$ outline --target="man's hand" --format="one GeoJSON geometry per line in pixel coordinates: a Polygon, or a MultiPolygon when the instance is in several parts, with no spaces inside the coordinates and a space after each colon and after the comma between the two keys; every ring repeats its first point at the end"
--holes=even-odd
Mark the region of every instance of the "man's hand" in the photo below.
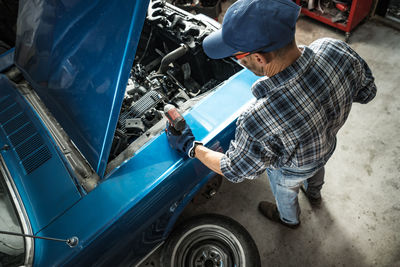
{"type": "Polygon", "coordinates": [[[195,157],[194,156],[194,151],[191,151],[195,148],[195,144],[202,144],[199,142],[195,141],[195,138],[189,126],[187,124],[185,127],[181,132],[176,131],[167,121],[167,125],[166,132],[169,143],[172,148],[183,155],[188,156],[191,158],[195,157]]]}
{"type": "Polygon", "coordinates": [[[219,152],[211,150],[203,146],[201,142],[195,141],[195,138],[189,126],[187,124],[182,132],[177,132],[174,128],[170,126],[169,122],[167,122],[166,132],[169,143],[172,148],[176,150],[183,155],[188,156],[191,158],[196,157],[205,165],[213,171],[223,176],[220,166],[220,161],[223,154],[219,152]],[[200,144],[200,146],[196,146],[196,144],[200,144]]]}

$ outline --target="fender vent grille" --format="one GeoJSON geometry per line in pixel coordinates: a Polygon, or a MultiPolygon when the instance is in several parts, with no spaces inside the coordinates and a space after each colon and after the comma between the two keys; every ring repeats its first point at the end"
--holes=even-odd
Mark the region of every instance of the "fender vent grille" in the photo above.
{"type": "Polygon", "coordinates": [[[34,127],[29,118],[19,104],[13,101],[11,97],[7,96],[6,98],[1,99],[0,103],[2,107],[2,111],[0,113],[0,124],[12,144],[17,155],[20,160],[23,167],[28,174],[34,171],[52,157],[52,155],[49,149],[45,144],[42,138],[35,127],[34,127]]]}

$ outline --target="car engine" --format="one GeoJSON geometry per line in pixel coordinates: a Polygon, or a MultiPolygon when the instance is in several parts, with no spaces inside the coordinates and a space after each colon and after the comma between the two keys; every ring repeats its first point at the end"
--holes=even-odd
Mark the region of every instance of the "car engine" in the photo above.
{"type": "Polygon", "coordinates": [[[214,60],[207,57],[204,53],[201,45],[204,38],[209,34],[217,29],[218,24],[204,15],[193,15],[162,1],[152,1],[149,6],[147,17],[145,21],[128,82],[110,154],[109,161],[115,158],[131,144],[143,136],[150,136],[149,130],[163,119],[163,109],[166,104],[173,104],[182,111],[188,108],[187,104],[189,100],[197,98],[209,92],[242,68],[239,64],[230,59],[214,60]]]}

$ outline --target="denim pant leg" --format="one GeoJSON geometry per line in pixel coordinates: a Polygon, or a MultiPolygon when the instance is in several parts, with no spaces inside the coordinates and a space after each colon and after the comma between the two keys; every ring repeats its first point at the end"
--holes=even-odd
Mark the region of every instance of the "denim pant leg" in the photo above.
{"type": "Polygon", "coordinates": [[[296,169],[292,168],[278,169],[267,169],[267,173],[269,178],[272,192],[274,195],[281,220],[289,224],[295,224],[299,223],[300,208],[298,202],[298,195],[299,189],[303,182],[314,175],[319,169],[311,167],[306,169],[300,168],[296,169]]]}
{"type": "Polygon", "coordinates": [[[321,193],[320,192],[324,183],[324,179],[325,171],[323,166],[322,168],[317,171],[313,176],[304,181],[304,187],[308,195],[314,198],[318,198],[321,197],[321,193]]]}

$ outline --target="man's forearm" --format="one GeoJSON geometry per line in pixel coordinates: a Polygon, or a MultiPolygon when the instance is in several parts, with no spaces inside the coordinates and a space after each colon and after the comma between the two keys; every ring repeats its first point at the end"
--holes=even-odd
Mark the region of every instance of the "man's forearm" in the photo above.
{"type": "Polygon", "coordinates": [[[223,175],[221,170],[220,167],[220,161],[222,157],[225,154],[211,150],[201,145],[197,145],[195,148],[195,157],[198,159],[211,170],[221,175],[223,175]]]}

